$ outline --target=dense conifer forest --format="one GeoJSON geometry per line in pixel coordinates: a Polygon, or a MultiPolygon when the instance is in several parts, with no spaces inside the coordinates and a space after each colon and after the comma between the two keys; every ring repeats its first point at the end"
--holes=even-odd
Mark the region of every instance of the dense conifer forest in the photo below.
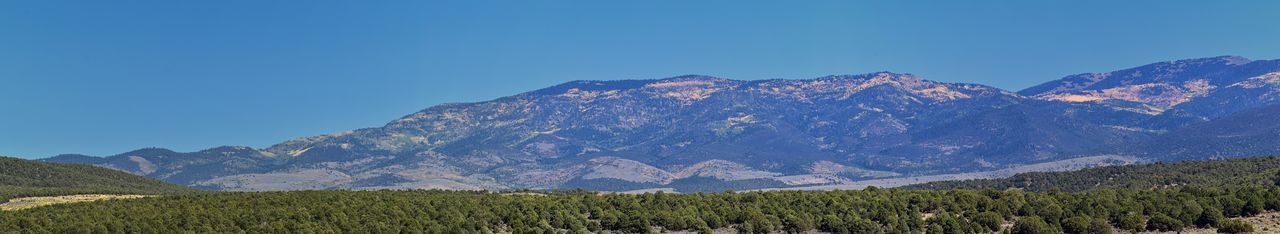
{"type": "Polygon", "coordinates": [[[1109,233],[1115,229],[1173,231],[1194,227],[1222,227],[1226,230],[1247,230],[1253,227],[1226,218],[1253,215],[1280,208],[1280,188],[1247,187],[1223,189],[1193,186],[1168,189],[1142,190],[1100,190],[1073,193],[1059,192],[1038,193],[1015,190],[939,190],[869,189],[857,191],[790,191],[694,194],[602,194],[587,192],[525,193],[502,193],[447,191],[309,191],[245,193],[209,193],[140,199],[57,205],[0,214],[0,229],[36,233],[180,233],[184,232],[219,233],[577,233],[608,231],[632,233],[684,230],[706,233],[722,227],[748,233],[818,230],[837,233],[977,233],[999,231],[1018,233],[1109,233]]]}
{"type": "Polygon", "coordinates": [[[905,187],[924,189],[1001,189],[1016,188],[1031,191],[1084,191],[1094,189],[1148,189],[1190,185],[1221,187],[1246,186],[1267,186],[1280,185],[1280,157],[1273,156],[1217,160],[1186,161],[1174,163],[1161,163],[1100,167],[1068,172],[1035,172],[1019,174],[1008,178],[935,182],[905,187]]]}
{"type": "Polygon", "coordinates": [[[0,202],[17,197],[46,196],[80,194],[138,194],[153,195],[186,194],[197,192],[195,190],[111,169],[85,165],[52,163],[5,157],[0,157],[0,202]]]}
{"type": "Polygon", "coordinates": [[[1229,219],[1280,210],[1280,187],[1274,186],[1280,158],[1265,157],[1240,159],[1106,167],[1073,172],[1029,173],[1005,179],[933,183],[906,189],[869,188],[857,191],[788,191],[673,194],[653,193],[639,195],[598,193],[581,190],[552,192],[390,191],[199,192],[104,168],[0,158],[0,186],[4,198],[87,193],[161,194],[166,196],[56,205],[0,213],[0,233],[511,233],[578,233],[611,232],[632,233],[678,231],[709,233],[717,230],[750,233],[818,231],[838,233],[1108,233],[1119,231],[1176,231],[1194,227],[1215,228],[1221,232],[1247,232],[1256,228],[1247,223],[1229,219]]]}

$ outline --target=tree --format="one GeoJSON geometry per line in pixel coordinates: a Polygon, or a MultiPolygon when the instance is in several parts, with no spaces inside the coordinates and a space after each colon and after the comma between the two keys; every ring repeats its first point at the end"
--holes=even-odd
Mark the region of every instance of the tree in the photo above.
{"type": "Polygon", "coordinates": [[[1244,208],[1247,204],[1247,202],[1243,200],[1237,198],[1233,196],[1227,196],[1218,200],[1222,205],[1223,214],[1228,217],[1235,217],[1240,216],[1244,214],[1244,208]]]}
{"type": "Polygon", "coordinates": [[[1248,193],[1243,200],[1247,203],[1242,207],[1241,215],[1246,216],[1256,215],[1265,211],[1265,202],[1262,197],[1255,193],[1248,193]]]}
{"type": "Polygon", "coordinates": [[[1195,225],[1203,227],[1216,227],[1221,222],[1226,219],[1221,209],[1214,206],[1208,206],[1197,220],[1196,219],[1195,225]]]}
{"type": "Polygon", "coordinates": [[[943,226],[937,223],[935,223],[929,225],[926,233],[929,234],[944,234],[947,232],[946,231],[943,226]]]}
{"type": "Polygon", "coordinates": [[[1062,228],[1065,233],[1077,234],[1094,233],[1091,230],[1091,219],[1087,217],[1081,216],[1076,216],[1074,217],[1068,218],[1062,221],[1062,228]]]}
{"type": "Polygon", "coordinates": [[[990,231],[999,231],[1000,227],[1003,223],[1004,219],[999,213],[988,211],[977,214],[974,217],[972,221],[984,227],[990,231]]]}
{"type": "Polygon", "coordinates": [[[835,233],[848,233],[848,230],[844,224],[844,220],[833,214],[828,214],[823,216],[819,223],[820,223],[819,228],[823,231],[835,233]]]}
{"type": "Polygon", "coordinates": [[[1163,231],[1177,231],[1181,230],[1184,224],[1180,221],[1162,213],[1157,213],[1148,220],[1147,227],[1148,230],[1163,231]]]}
{"type": "Polygon", "coordinates": [[[784,226],[788,231],[796,233],[807,231],[814,229],[813,223],[808,219],[801,216],[796,215],[792,214],[787,214],[789,215],[785,215],[783,220],[784,226]]]}
{"type": "Polygon", "coordinates": [[[1136,213],[1129,213],[1121,216],[1117,221],[1117,223],[1119,228],[1133,232],[1139,232],[1145,229],[1146,225],[1146,222],[1142,216],[1136,213]]]}
{"type": "Polygon", "coordinates": [[[1017,234],[1047,234],[1058,233],[1050,226],[1039,217],[1037,216],[1027,216],[1018,219],[1012,229],[1012,233],[1017,234]]]}
{"type": "Polygon", "coordinates": [[[883,233],[880,225],[870,220],[863,218],[857,218],[851,222],[851,226],[847,229],[852,233],[861,233],[874,234],[883,233]]]}
{"type": "Polygon", "coordinates": [[[1113,229],[1111,224],[1110,224],[1104,219],[1098,218],[1094,218],[1090,225],[1090,233],[1103,234],[1109,234],[1113,233],[1113,229]]]}

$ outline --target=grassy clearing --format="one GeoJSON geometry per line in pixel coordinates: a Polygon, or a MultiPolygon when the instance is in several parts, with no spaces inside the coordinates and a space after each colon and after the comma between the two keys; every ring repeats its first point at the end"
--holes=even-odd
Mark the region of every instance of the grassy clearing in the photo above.
{"type": "Polygon", "coordinates": [[[0,210],[9,211],[27,209],[42,206],[67,203],[89,202],[105,200],[124,199],[135,199],[149,197],[153,197],[153,195],[119,195],[97,194],[87,194],[83,195],[71,195],[63,196],[41,197],[29,197],[12,199],[6,203],[0,204],[0,210]]]}

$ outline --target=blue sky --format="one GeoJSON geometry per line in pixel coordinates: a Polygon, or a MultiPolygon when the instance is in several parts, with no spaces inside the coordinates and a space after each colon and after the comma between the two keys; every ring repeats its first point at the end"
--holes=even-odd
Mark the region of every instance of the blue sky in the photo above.
{"type": "Polygon", "coordinates": [[[0,155],[40,158],[67,152],[105,156],[145,147],[163,147],[185,152],[225,145],[263,147],[293,138],[382,125],[393,119],[439,103],[482,101],[574,80],[647,79],[689,74],[702,74],[737,79],[800,78],[883,71],[914,73],[937,81],[979,83],[1015,90],[1070,74],[1107,71],[1159,61],[1231,54],[1257,59],[1280,59],[1280,1],[1259,1],[741,1],[376,1],[259,1],[0,1],[0,155]]]}

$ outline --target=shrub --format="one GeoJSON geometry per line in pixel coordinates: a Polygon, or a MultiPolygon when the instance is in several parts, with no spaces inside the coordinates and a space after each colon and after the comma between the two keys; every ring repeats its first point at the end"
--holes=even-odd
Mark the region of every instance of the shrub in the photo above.
{"type": "Polygon", "coordinates": [[[1254,231],[1253,225],[1237,220],[1224,220],[1218,224],[1219,228],[1218,228],[1217,232],[1222,233],[1249,233],[1254,231]]]}

